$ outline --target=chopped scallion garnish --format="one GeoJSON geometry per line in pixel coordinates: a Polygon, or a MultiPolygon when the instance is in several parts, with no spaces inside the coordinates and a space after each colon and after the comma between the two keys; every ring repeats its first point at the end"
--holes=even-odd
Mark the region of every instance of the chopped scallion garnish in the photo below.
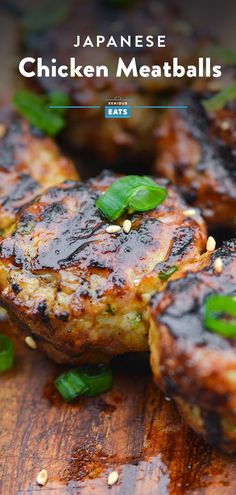
{"type": "Polygon", "coordinates": [[[220,92],[216,94],[208,100],[204,100],[203,103],[204,107],[209,111],[215,111],[220,110],[220,109],[225,107],[227,103],[231,101],[236,99],[236,81],[234,81],[226,87],[220,92]]]}
{"type": "Polygon", "coordinates": [[[48,0],[44,1],[37,6],[34,4],[32,4],[32,8],[28,10],[24,15],[22,21],[23,26],[28,33],[39,33],[59,24],[65,20],[69,16],[71,9],[71,0],[57,0],[57,2],[53,2],[48,0]]]}
{"type": "Polygon", "coordinates": [[[227,295],[213,294],[207,298],[205,305],[204,323],[207,328],[212,331],[220,334],[228,338],[236,338],[236,301],[231,297],[227,295]]]}
{"type": "Polygon", "coordinates": [[[212,46],[207,46],[205,52],[206,56],[209,57],[209,56],[217,61],[223,61],[225,64],[230,65],[235,65],[236,63],[236,52],[224,46],[220,45],[210,45],[212,46]]]}
{"type": "MultiPolygon", "coordinates": [[[[48,102],[50,106],[68,106],[70,103],[70,98],[68,94],[60,90],[53,90],[55,91],[51,91],[48,95],[48,102]]],[[[57,109],[53,109],[54,113],[56,110],[58,114],[63,115],[65,114],[66,109],[62,108],[57,108],[57,109]]]]}
{"type": "Polygon", "coordinates": [[[132,210],[141,212],[150,210],[155,208],[165,200],[167,196],[167,190],[148,177],[144,176],[131,175],[129,176],[123,177],[114,182],[106,192],[100,196],[96,203],[96,205],[109,220],[116,220],[124,213],[127,208],[131,208],[132,210]]]}
{"type": "Polygon", "coordinates": [[[159,273],[159,278],[162,280],[167,280],[179,269],[175,266],[173,266],[171,267],[166,270],[159,273]]]}
{"type": "Polygon", "coordinates": [[[70,100],[68,95],[60,91],[55,91],[46,96],[47,95],[36,94],[27,90],[19,90],[14,97],[14,102],[17,109],[21,114],[29,120],[31,124],[43,131],[50,136],[54,136],[60,132],[64,128],[65,124],[64,114],[66,110],[64,109],[53,109],[49,108],[50,105],[54,106],[58,105],[60,106],[64,105],[65,106],[69,104],[70,100]]]}
{"type": "Polygon", "coordinates": [[[71,401],[82,395],[84,396],[91,397],[103,393],[107,392],[111,388],[112,384],[112,373],[110,368],[104,365],[97,365],[95,366],[86,366],[73,369],[59,376],[55,381],[55,385],[62,398],[67,401],[71,401]]]}
{"type": "Polygon", "coordinates": [[[13,344],[9,338],[7,336],[0,334],[0,372],[4,372],[8,370],[13,367],[14,361],[14,348],[13,344]]]}

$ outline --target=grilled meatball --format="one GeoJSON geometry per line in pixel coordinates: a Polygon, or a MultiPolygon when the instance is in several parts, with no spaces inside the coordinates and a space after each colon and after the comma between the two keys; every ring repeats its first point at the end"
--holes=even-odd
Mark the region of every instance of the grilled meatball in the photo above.
{"type": "Polygon", "coordinates": [[[132,98],[131,105],[156,105],[160,92],[170,91],[184,83],[178,78],[117,78],[113,76],[120,55],[127,65],[135,55],[137,62],[137,66],[159,64],[172,60],[173,56],[178,56],[183,63],[188,63],[201,51],[204,40],[197,37],[191,25],[183,20],[181,13],[173,5],[171,0],[158,2],[154,0],[135,2],[128,2],[124,9],[114,2],[104,1],[98,4],[96,0],[88,0],[84,2],[75,2],[71,15],[63,23],[37,35],[31,35],[28,40],[28,54],[41,57],[45,63],[51,65],[51,59],[56,58],[57,65],[68,64],[70,57],[75,57],[78,65],[106,65],[109,69],[109,78],[38,78],[37,83],[41,89],[48,91],[59,87],[71,95],[74,105],[101,105],[101,109],[72,110],[68,112],[68,125],[64,135],[67,143],[74,148],[96,154],[96,165],[100,156],[102,163],[117,165],[123,169],[134,162],[142,166],[154,158],[154,142],[152,131],[160,117],[160,111],[151,109],[133,110],[132,119],[104,119],[104,106],[107,99],[118,95],[124,98],[132,98]],[[88,34],[93,38],[101,32],[107,39],[112,35],[118,40],[120,35],[135,34],[153,35],[166,34],[167,44],[165,48],[154,48],[106,47],[102,45],[98,48],[84,47],[73,48],[76,33],[80,34],[82,42],[88,34]]]}
{"type": "Polygon", "coordinates": [[[164,294],[158,294],[151,300],[151,324],[150,335],[151,363],[155,379],[164,392],[175,399],[188,424],[197,432],[203,435],[211,444],[229,452],[236,450],[236,340],[226,338],[207,329],[203,324],[204,306],[207,297],[215,293],[232,296],[236,296],[236,240],[225,242],[222,248],[212,254],[204,255],[200,264],[201,270],[196,273],[190,273],[184,278],[170,283],[164,294]],[[223,262],[223,272],[218,273],[216,260],[219,256],[223,262]]]}
{"type": "MultiPolygon", "coordinates": [[[[48,190],[20,212],[14,232],[1,242],[0,271],[0,288],[2,304],[21,326],[26,335],[31,334],[38,342],[38,346],[58,362],[74,363],[103,361],[115,355],[129,351],[148,351],[147,337],[149,326],[147,305],[150,295],[166,286],[165,274],[167,269],[175,264],[178,269],[173,276],[178,277],[190,261],[198,260],[205,245],[205,226],[200,217],[190,218],[185,215],[186,206],[175,190],[167,184],[166,179],[160,182],[168,187],[168,197],[157,209],[141,214],[131,214],[132,230],[126,235],[123,230],[113,234],[106,233],[108,223],[96,207],[95,201],[116,179],[115,175],[105,174],[86,183],[69,182],[48,190]]],[[[123,224],[124,216],[118,223],[123,224]]]]}
{"type": "Polygon", "coordinates": [[[25,204],[48,187],[58,184],[63,181],[68,180],[77,179],[78,175],[72,162],[61,154],[56,144],[50,138],[45,137],[29,125],[28,122],[12,111],[7,109],[0,112],[0,229],[3,230],[9,228],[16,218],[17,211],[25,204]]]}
{"type": "Polygon", "coordinates": [[[168,111],[162,124],[156,133],[157,137],[157,158],[155,166],[156,175],[164,175],[177,185],[191,204],[200,208],[210,228],[226,227],[233,229],[236,225],[236,101],[228,102],[225,108],[212,112],[207,111],[201,102],[209,97],[210,93],[188,91],[182,93],[176,98],[175,103],[190,106],[185,110],[172,110],[168,111]]]}

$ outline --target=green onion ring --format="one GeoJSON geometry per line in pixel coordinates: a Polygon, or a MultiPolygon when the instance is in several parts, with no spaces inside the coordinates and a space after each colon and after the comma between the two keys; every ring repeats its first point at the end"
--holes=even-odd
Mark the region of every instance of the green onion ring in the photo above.
{"type": "Polygon", "coordinates": [[[13,367],[14,361],[14,348],[13,344],[10,339],[6,336],[2,334],[0,334],[0,372],[4,372],[8,370],[13,367]]]}
{"type": "Polygon", "coordinates": [[[127,208],[130,208],[134,211],[139,211],[141,212],[150,210],[155,208],[165,200],[167,196],[167,190],[150,178],[145,176],[139,176],[132,175],[123,177],[114,182],[106,192],[100,196],[96,203],[96,205],[107,218],[113,221],[119,218],[124,213],[127,208]]]}
{"type": "Polygon", "coordinates": [[[207,298],[205,305],[204,323],[207,328],[212,331],[220,334],[228,338],[236,338],[236,301],[231,297],[227,295],[213,294],[207,298]],[[231,321],[225,317],[228,317],[235,319],[235,322],[231,321]],[[224,317],[221,315],[225,315],[224,317]]]}
{"type": "Polygon", "coordinates": [[[16,108],[20,114],[27,118],[31,124],[45,133],[50,136],[55,136],[65,127],[66,121],[64,116],[66,109],[49,108],[50,105],[55,106],[65,106],[69,104],[70,100],[68,95],[60,91],[54,91],[46,95],[37,94],[23,88],[16,93],[13,100],[16,108]]]}
{"type": "Polygon", "coordinates": [[[170,267],[166,270],[159,273],[159,278],[162,280],[167,280],[179,269],[175,266],[171,266],[173,267],[170,267]]]}
{"type": "Polygon", "coordinates": [[[112,373],[110,368],[101,364],[102,365],[80,367],[68,371],[59,376],[54,382],[57,389],[60,394],[65,401],[71,401],[82,395],[84,396],[91,397],[107,392],[112,387],[112,373]]]}
{"type": "Polygon", "coordinates": [[[225,107],[228,102],[236,99],[236,81],[234,81],[226,87],[220,92],[216,94],[208,100],[204,100],[203,103],[204,107],[209,111],[216,111],[221,109],[225,107]]]}

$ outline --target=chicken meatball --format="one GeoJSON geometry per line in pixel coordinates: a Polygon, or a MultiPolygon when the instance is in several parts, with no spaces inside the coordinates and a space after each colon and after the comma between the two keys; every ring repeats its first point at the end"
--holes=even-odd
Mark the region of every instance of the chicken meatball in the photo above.
{"type": "Polygon", "coordinates": [[[21,207],[47,188],[66,180],[74,180],[78,178],[78,175],[73,164],[69,159],[62,155],[57,145],[50,138],[46,137],[28,124],[28,122],[13,111],[9,109],[5,109],[0,112],[0,226],[1,232],[9,228],[15,221],[17,212],[21,207]]]}
{"type": "Polygon", "coordinates": [[[202,49],[205,38],[196,35],[192,26],[184,20],[181,12],[168,0],[157,2],[153,0],[134,2],[118,2],[104,1],[99,4],[94,0],[88,0],[84,2],[75,2],[71,13],[62,23],[47,30],[43,33],[31,33],[27,40],[27,55],[42,57],[44,63],[50,65],[53,58],[58,65],[67,64],[70,58],[75,57],[77,64],[83,66],[89,63],[93,66],[106,65],[109,70],[109,77],[90,77],[62,78],[41,77],[36,80],[38,87],[48,92],[59,87],[70,95],[74,105],[93,106],[101,108],[73,110],[68,111],[68,124],[63,136],[70,147],[96,155],[96,166],[100,157],[101,164],[115,165],[121,170],[127,172],[127,166],[133,163],[141,167],[145,162],[146,168],[155,155],[155,144],[152,132],[160,117],[160,111],[151,108],[133,109],[132,118],[104,119],[104,107],[107,99],[117,96],[130,99],[133,106],[152,106],[157,104],[159,93],[170,91],[183,84],[181,78],[157,78],[115,77],[115,69],[120,56],[127,66],[135,55],[137,62],[137,66],[161,64],[165,61],[171,61],[174,56],[178,56],[182,63],[190,63],[202,49]],[[126,44],[120,49],[118,37],[130,35],[134,38],[135,33],[156,38],[158,34],[165,34],[168,41],[165,48],[157,48],[155,40],[154,47],[145,47],[145,41],[135,49],[133,38],[131,48],[126,44]],[[96,45],[96,36],[99,32],[108,40],[112,34],[117,42],[117,47],[111,42],[108,47],[103,43],[98,47],[82,46],[88,34],[92,39],[92,43],[96,45]],[[73,34],[79,33],[81,45],[75,48],[76,39],[73,34]]]}
{"type": "Polygon", "coordinates": [[[155,167],[156,175],[164,175],[177,185],[191,204],[200,208],[210,228],[228,228],[233,229],[236,225],[236,101],[229,102],[224,108],[213,111],[208,111],[202,102],[214,93],[206,92],[186,91],[179,94],[174,103],[188,105],[189,109],[184,110],[174,109],[168,111],[162,124],[156,132],[157,142],[157,157],[155,167]]]}
{"type": "Polygon", "coordinates": [[[189,273],[180,280],[171,282],[164,294],[156,294],[151,301],[151,321],[150,336],[151,364],[155,379],[157,383],[167,395],[174,398],[187,422],[195,431],[203,435],[211,444],[228,452],[236,451],[236,339],[227,337],[209,330],[205,323],[205,304],[209,297],[215,294],[226,295],[232,297],[236,297],[236,239],[225,243],[222,248],[211,254],[207,254],[202,257],[197,273],[189,273]]]}
{"type": "Polygon", "coordinates": [[[198,260],[205,247],[206,239],[205,226],[201,216],[189,217],[186,205],[172,186],[164,179],[159,182],[167,188],[168,195],[165,201],[156,209],[143,213],[130,213],[118,220],[121,230],[115,233],[107,233],[108,222],[96,206],[96,200],[118,177],[107,173],[86,183],[68,182],[48,190],[22,209],[18,217],[14,231],[0,243],[0,282],[1,302],[26,335],[31,335],[47,354],[59,362],[73,363],[105,361],[115,355],[131,351],[147,351],[149,323],[147,304],[153,292],[164,289],[171,269],[174,277],[179,277],[189,263],[198,260]],[[124,220],[128,215],[132,223],[132,228],[127,235],[122,228],[124,220]]]}

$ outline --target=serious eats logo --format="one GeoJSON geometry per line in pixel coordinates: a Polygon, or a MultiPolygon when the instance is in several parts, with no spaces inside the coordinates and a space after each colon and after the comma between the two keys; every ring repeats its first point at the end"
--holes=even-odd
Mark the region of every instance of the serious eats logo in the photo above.
{"type": "Polygon", "coordinates": [[[130,118],[131,118],[132,114],[132,108],[130,104],[130,99],[126,98],[123,98],[119,96],[114,96],[116,97],[107,100],[104,109],[104,114],[105,118],[109,119],[130,118]]]}

